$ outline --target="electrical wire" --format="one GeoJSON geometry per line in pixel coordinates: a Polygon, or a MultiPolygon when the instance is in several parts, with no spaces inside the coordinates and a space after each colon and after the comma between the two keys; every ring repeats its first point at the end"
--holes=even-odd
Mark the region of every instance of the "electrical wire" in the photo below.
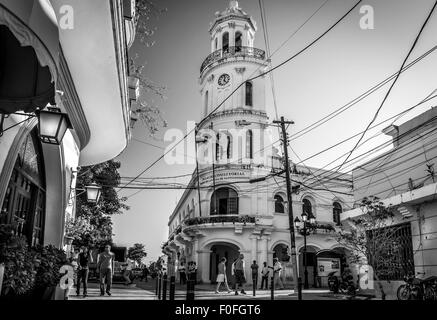
{"type": "MultiPolygon", "coordinates": [[[[212,115],[236,92],[248,81],[252,81],[258,78],[262,77],[275,70],[276,70],[291,61],[310,48],[327,34],[333,29],[351,13],[363,0],[358,0],[352,8],[348,10],[345,14],[319,36],[295,54],[289,58],[270,69],[246,80],[240,83],[220,104],[207,115],[202,119],[201,123],[207,119],[212,115]]],[[[191,129],[184,137],[174,144],[172,148],[159,157],[153,162],[143,170],[131,181],[118,189],[117,192],[122,190],[151,168],[162,159],[178,145],[188,137],[188,135],[192,133],[195,129],[191,129]]]]}
{"type": "Polygon", "coordinates": [[[378,108],[372,119],[359,139],[346,158],[336,171],[339,171],[343,166],[343,165],[349,158],[358,146],[364,137],[367,131],[374,122],[379,114],[380,111],[383,107],[394,86],[397,82],[400,76],[401,72],[419,40],[422,33],[433,13],[436,6],[437,6],[437,2],[436,0],[420,30],[414,41],[414,42],[405,58],[397,75],[393,82],[389,88],[382,102],[378,108]]]}

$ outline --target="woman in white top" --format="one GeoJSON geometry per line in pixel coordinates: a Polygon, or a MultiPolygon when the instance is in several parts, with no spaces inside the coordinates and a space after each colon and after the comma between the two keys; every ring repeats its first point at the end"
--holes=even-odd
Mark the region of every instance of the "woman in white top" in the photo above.
{"type": "Polygon", "coordinates": [[[222,257],[221,261],[218,266],[217,285],[217,287],[215,293],[219,294],[219,289],[222,283],[224,283],[225,284],[229,294],[231,291],[228,285],[226,273],[226,258],[222,257]]]}

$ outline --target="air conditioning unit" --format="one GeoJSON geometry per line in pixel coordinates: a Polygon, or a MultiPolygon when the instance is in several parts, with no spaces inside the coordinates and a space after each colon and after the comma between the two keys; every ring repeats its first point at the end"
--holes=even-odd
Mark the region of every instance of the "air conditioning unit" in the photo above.
{"type": "Polygon", "coordinates": [[[136,12],[136,8],[135,5],[136,1],[134,0],[123,0],[123,13],[125,18],[131,20],[135,17],[136,12]]]}

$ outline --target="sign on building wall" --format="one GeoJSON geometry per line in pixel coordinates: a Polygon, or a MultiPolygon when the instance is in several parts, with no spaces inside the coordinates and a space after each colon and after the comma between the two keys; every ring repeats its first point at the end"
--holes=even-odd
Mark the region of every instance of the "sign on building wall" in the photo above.
{"type": "MultiPolygon", "coordinates": [[[[233,181],[237,180],[250,179],[250,173],[249,171],[239,170],[216,170],[214,177],[215,177],[215,183],[218,183],[228,181],[233,181]]],[[[209,184],[213,183],[213,176],[214,175],[210,174],[202,177],[200,183],[203,184],[209,184]]]]}
{"type": "Polygon", "coordinates": [[[326,277],[332,272],[336,271],[336,275],[340,276],[340,259],[338,258],[318,258],[317,260],[318,276],[324,277],[325,276],[326,277]]]}

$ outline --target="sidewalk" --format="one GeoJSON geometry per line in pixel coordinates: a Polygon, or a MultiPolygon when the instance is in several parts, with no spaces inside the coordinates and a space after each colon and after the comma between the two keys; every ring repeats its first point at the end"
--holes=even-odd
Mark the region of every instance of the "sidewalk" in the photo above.
{"type": "Polygon", "coordinates": [[[68,300],[158,300],[155,296],[155,292],[149,291],[139,288],[134,285],[130,286],[126,286],[122,284],[114,284],[111,290],[111,297],[106,294],[104,296],[100,296],[100,289],[98,283],[88,283],[88,297],[84,298],[82,295],[83,291],[81,287],[81,295],[76,297],[76,288],[74,287],[70,289],[69,293],[68,300]]]}

